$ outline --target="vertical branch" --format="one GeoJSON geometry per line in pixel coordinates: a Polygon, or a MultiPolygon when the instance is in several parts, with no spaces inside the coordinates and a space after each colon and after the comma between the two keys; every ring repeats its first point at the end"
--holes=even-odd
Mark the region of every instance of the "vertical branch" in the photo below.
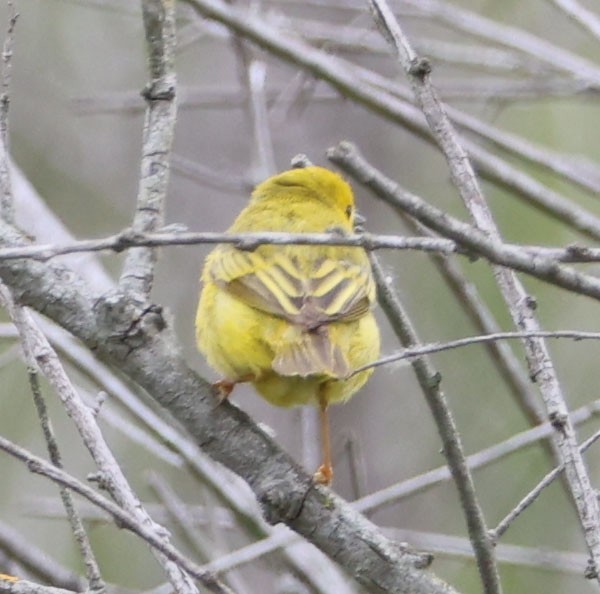
{"type": "MultiPolygon", "coordinates": [[[[144,124],[140,179],[135,216],[132,225],[135,231],[151,231],[162,227],[164,219],[164,207],[169,178],[169,161],[176,119],[176,103],[175,92],[176,86],[175,63],[176,38],[175,31],[175,0],[142,0],[142,6],[148,53],[150,80],[143,92],[147,105],[144,124]]],[[[156,250],[152,248],[134,248],[128,252],[119,286],[143,302],[147,299],[153,285],[156,250]]]]}
{"type": "MultiPolygon", "coordinates": [[[[461,145],[430,80],[431,67],[428,61],[418,57],[388,6],[385,0],[369,0],[377,21],[407,74],[415,96],[434,136],[448,163],[452,179],[478,227],[493,239],[500,239],[500,234],[479,186],[469,159],[461,145]]],[[[575,432],[556,373],[544,340],[540,338],[529,338],[523,340],[531,378],[538,383],[549,419],[555,429],[554,439],[562,461],[565,465],[565,475],[575,502],[586,542],[591,557],[588,575],[600,580],[600,510],[597,497],[590,480],[584,460],[578,448],[575,432]]],[[[524,332],[540,332],[540,326],[534,314],[536,304],[534,299],[528,295],[515,273],[505,268],[494,266],[493,273],[509,309],[515,325],[524,332]]]]}
{"type": "Polygon", "coordinates": [[[7,223],[14,223],[14,209],[9,168],[8,116],[10,100],[10,89],[14,36],[14,31],[18,17],[12,1],[8,0],[8,5],[10,16],[2,53],[1,91],[0,96],[0,215],[7,223]]]}
{"type": "MultiPolygon", "coordinates": [[[[70,525],[84,562],[90,591],[99,594],[106,591],[106,585],[101,575],[100,570],[80,515],[75,507],[72,494],[63,486],[59,486],[60,496],[70,525]]],[[[35,405],[45,438],[51,462],[58,468],[63,469],[62,458],[50,421],[45,401],[41,392],[38,376],[34,359],[28,347],[26,342],[23,338],[22,345],[28,370],[29,381],[35,405]]],[[[21,328],[23,311],[21,307],[14,307],[14,317],[21,328]]]]}
{"type": "MultiPolygon", "coordinates": [[[[458,490],[461,503],[465,516],[470,537],[485,590],[487,594],[502,593],[493,544],[490,538],[483,514],[477,499],[471,474],[465,456],[458,431],[444,395],[440,387],[441,377],[439,373],[433,366],[428,356],[422,356],[411,363],[436,423],[443,445],[443,451],[458,490]]],[[[388,318],[394,331],[404,346],[408,348],[419,346],[419,338],[400,300],[393,290],[375,256],[371,254],[370,258],[378,290],[378,299],[388,318]]]]}

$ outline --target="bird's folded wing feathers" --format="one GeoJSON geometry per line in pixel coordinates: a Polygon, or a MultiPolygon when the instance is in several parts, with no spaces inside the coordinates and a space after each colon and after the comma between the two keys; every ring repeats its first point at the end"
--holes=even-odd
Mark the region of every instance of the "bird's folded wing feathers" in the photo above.
{"type": "Polygon", "coordinates": [[[309,330],[330,322],[340,320],[349,321],[359,318],[367,312],[375,301],[375,286],[368,263],[361,265],[350,261],[327,258],[315,259],[307,272],[300,269],[295,258],[283,252],[270,252],[268,260],[257,252],[240,251],[234,248],[226,248],[219,252],[217,257],[212,260],[209,273],[213,281],[229,292],[253,307],[286,319],[309,330]]]}
{"type": "Polygon", "coordinates": [[[369,310],[375,299],[375,286],[368,263],[365,258],[364,265],[346,260],[319,257],[301,270],[296,259],[288,253],[271,251],[266,259],[258,251],[246,252],[228,247],[217,252],[211,262],[209,273],[212,280],[229,293],[253,307],[287,320],[293,325],[275,348],[275,355],[272,365],[274,371],[285,376],[301,376],[322,375],[334,378],[346,378],[351,371],[344,349],[332,340],[329,323],[337,321],[350,321],[360,318],[369,310]]]}

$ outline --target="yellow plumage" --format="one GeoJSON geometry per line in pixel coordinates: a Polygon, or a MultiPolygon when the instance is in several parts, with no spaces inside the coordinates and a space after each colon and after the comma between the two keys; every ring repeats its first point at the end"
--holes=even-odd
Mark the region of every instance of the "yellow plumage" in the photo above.
{"type": "MultiPolygon", "coordinates": [[[[207,257],[202,276],[203,286],[196,319],[197,345],[212,366],[225,376],[228,383],[251,381],[259,393],[271,403],[281,406],[318,403],[324,413],[328,403],[346,400],[363,385],[371,374],[370,369],[351,376],[352,371],[375,360],[379,353],[379,331],[371,310],[377,297],[367,255],[362,248],[341,246],[262,245],[252,251],[242,251],[226,243],[219,246],[207,257]]],[[[287,171],[272,177],[257,186],[248,205],[239,215],[228,231],[235,232],[273,231],[295,233],[328,232],[351,234],[354,226],[354,201],[351,188],[340,176],[320,166],[287,171]]]]}

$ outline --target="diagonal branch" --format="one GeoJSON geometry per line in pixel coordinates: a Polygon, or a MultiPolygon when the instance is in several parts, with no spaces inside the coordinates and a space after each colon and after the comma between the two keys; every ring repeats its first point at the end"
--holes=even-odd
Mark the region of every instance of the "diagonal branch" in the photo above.
{"type": "MultiPolygon", "coordinates": [[[[484,516],[476,495],[473,480],[466,459],[458,430],[441,387],[441,375],[434,367],[429,357],[426,355],[412,361],[413,368],[437,427],[443,446],[443,451],[458,491],[470,538],[485,591],[488,594],[501,593],[501,588],[493,544],[489,535],[484,516]]],[[[371,262],[378,289],[378,299],[387,316],[396,335],[407,348],[419,348],[420,342],[412,323],[394,290],[386,281],[384,272],[376,258],[371,255],[371,262]]]]}
{"type": "MultiPolygon", "coordinates": [[[[378,23],[382,26],[408,77],[414,92],[434,136],[447,161],[453,181],[477,225],[489,237],[496,240],[501,237],[480,188],[468,157],[465,152],[430,80],[430,66],[428,62],[418,57],[384,0],[371,0],[371,4],[376,7],[378,23]]],[[[574,428],[569,418],[565,399],[544,340],[540,338],[526,338],[524,344],[531,376],[538,382],[549,419],[554,422],[557,449],[565,466],[565,475],[578,511],[580,521],[591,557],[591,568],[589,573],[600,580],[600,508],[583,459],[579,451],[574,428]]],[[[539,331],[540,327],[535,315],[531,300],[515,273],[505,268],[494,267],[493,272],[516,326],[525,331],[539,331]]]]}
{"type": "Polygon", "coordinates": [[[96,491],[67,473],[0,436],[0,450],[26,463],[28,468],[32,472],[48,478],[60,485],[81,495],[97,506],[109,513],[114,519],[141,537],[164,556],[200,581],[205,587],[215,594],[235,594],[211,574],[197,567],[196,564],[186,558],[145,523],[126,510],[101,495],[96,491]]]}
{"type": "MultiPolygon", "coordinates": [[[[180,349],[158,307],[144,307],[110,295],[104,299],[91,295],[84,282],[63,266],[26,260],[0,261],[0,276],[11,289],[17,301],[41,311],[84,342],[98,357],[114,366],[161,404],[186,428],[194,440],[206,453],[244,478],[261,504],[266,519],[272,523],[284,522],[345,568],[359,583],[383,593],[412,594],[454,594],[455,590],[423,569],[429,559],[385,538],[378,528],[327,489],[313,484],[310,477],[239,409],[226,402],[217,408],[211,386],[191,371],[179,354],[180,349]]],[[[3,223],[0,235],[2,245],[24,244],[25,239],[18,231],[3,223]]]]}
{"type": "MultiPolygon", "coordinates": [[[[12,309],[11,304],[4,294],[0,296],[7,306],[27,346],[27,351],[36,362],[60,398],[68,415],[73,421],[84,443],[98,467],[100,479],[105,488],[124,510],[142,524],[159,539],[168,544],[169,540],[168,532],[152,520],[129,484],[126,477],[112,453],[101,432],[92,409],[85,404],[71,383],[54,350],[37,326],[30,313],[22,309],[16,316],[12,309]]],[[[157,559],[164,569],[176,591],[183,594],[193,594],[198,591],[188,576],[169,560],[158,554],[157,559]]]]}

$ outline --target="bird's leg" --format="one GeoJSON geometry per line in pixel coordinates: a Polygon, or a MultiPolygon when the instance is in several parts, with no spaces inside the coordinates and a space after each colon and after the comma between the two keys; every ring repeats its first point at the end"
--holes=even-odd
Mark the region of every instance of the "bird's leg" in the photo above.
{"type": "Polygon", "coordinates": [[[247,374],[243,376],[234,380],[226,379],[222,379],[212,384],[212,387],[217,391],[218,405],[219,405],[229,397],[232,392],[234,388],[238,383],[242,383],[255,380],[255,376],[252,374],[247,374]]]}
{"type": "Polygon", "coordinates": [[[321,387],[318,395],[320,416],[321,438],[322,460],[322,464],[313,476],[313,480],[317,483],[329,486],[332,482],[333,476],[333,470],[331,458],[331,449],[329,425],[328,414],[328,403],[321,387]]]}

